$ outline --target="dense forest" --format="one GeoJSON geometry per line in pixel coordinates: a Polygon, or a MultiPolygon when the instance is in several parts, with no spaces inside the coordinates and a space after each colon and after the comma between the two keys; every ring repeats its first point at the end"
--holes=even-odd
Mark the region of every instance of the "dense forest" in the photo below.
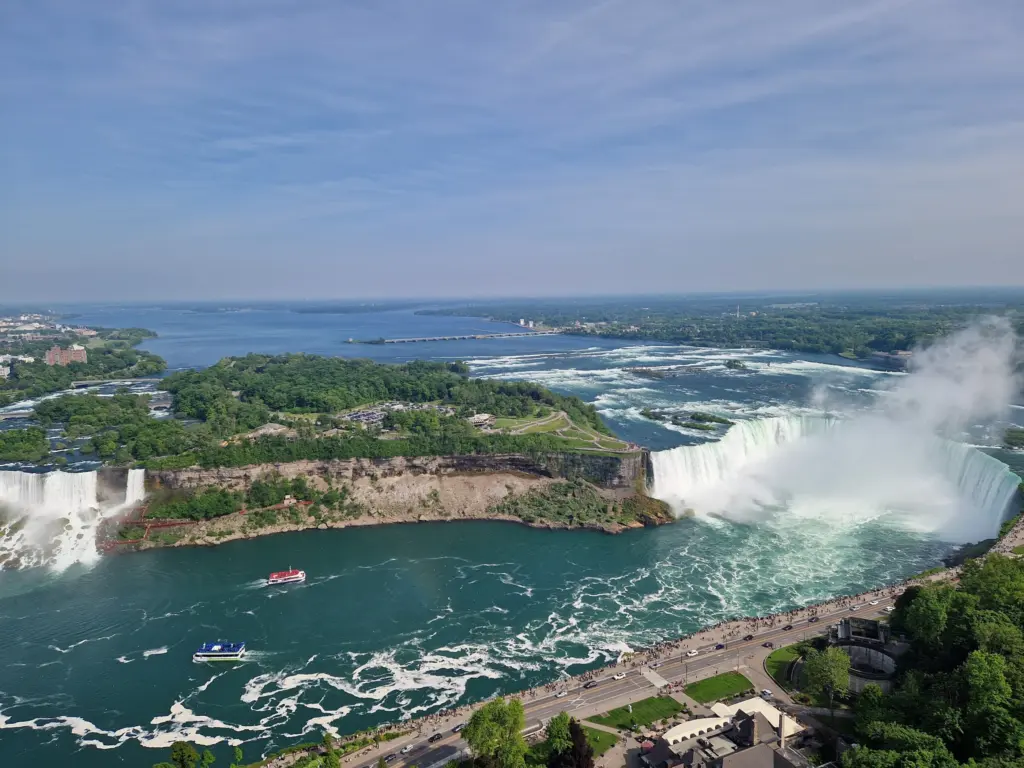
{"type": "Polygon", "coordinates": [[[547,301],[476,305],[428,311],[432,314],[478,316],[513,322],[527,317],[545,326],[559,328],[566,333],[722,347],[754,346],[811,353],[831,353],[864,359],[874,352],[909,350],[954,331],[981,314],[1011,314],[1020,332],[1024,331],[1024,296],[1010,294],[993,299],[960,295],[949,298],[949,304],[932,297],[926,302],[907,297],[786,297],[767,299],[763,297],[679,298],[650,298],[631,300],[547,301]]]}
{"type": "Polygon", "coordinates": [[[538,406],[564,411],[577,423],[607,434],[608,430],[594,408],[575,397],[559,395],[535,384],[468,378],[468,368],[461,363],[412,362],[400,365],[375,363],[367,360],[301,355],[268,356],[251,354],[245,357],[226,359],[202,371],[183,371],[167,377],[160,386],[174,394],[174,409],[178,413],[216,425],[215,432],[228,433],[266,423],[271,411],[289,413],[335,413],[359,406],[389,401],[447,404],[461,410],[463,415],[482,412],[513,418],[532,414],[538,406]]]}
{"type": "Polygon", "coordinates": [[[958,586],[948,583],[911,587],[897,601],[891,620],[893,628],[909,637],[910,649],[900,660],[898,683],[893,693],[884,696],[878,687],[870,684],[856,701],[856,725],[861,746],[843,755],[844,768],[893,768],[907,766],[954,767],[961,764],[1000,768],[1024,762],[1024,560],[992,554],[983,560],[970,560],[964,565],[958,586]]]}
{"type": "Polygon", "coordinates": [[[27,429],[0,431],[0,461],[21,462],[36,462],[46,457],[49,452],[49,445],[45,431],[37,427],[32,427],[27,429]]]}
{"type": "MultiPolygon", "coordinates": [[[[156,419],[151,416],[148,396],[120,392],[112,397],[67,395],[40,402],[35,415],[42,426],[62,425],[64,438],[89,438],[80,450],[117,463],[142,462],[150,468],[237,466],[308,459],[378,458],[489,453],[537,453],[571,449],[567,441],[553,434],[512,434],[478,431],[464,417],[481,412],[508,418],[562,410],[578,424],[609,433],[595,409],[577,398],[559,395],[536,385],[469,378],[463,363],[415,363],[395,365],[305,355],[253,356],[226,359],[206,370],[178,372],[161,381],[161,387],[172,393],[175,418],[156,419]],[[389,413],[380,425],[364,426],[338,415],[348,409],[387,401],[443,405],[446,409],[389,413]],[[287,434],[237,437],[274,420],[290,425],[287,434]]],[[[0,447],[6,460],[38,460],[46,455],[44,434],[38,429],[5,431],[0,447]]]]}

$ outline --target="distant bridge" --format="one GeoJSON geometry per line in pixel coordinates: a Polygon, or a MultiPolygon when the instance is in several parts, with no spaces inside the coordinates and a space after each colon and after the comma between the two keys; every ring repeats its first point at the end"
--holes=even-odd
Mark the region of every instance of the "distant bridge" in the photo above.
{"type": "Polygon", "coordinates": [[[542,330],[540,331],[513,332],[486,334],[455,335],[445,336],[421,337],[369,340],[349,340],[349,343],[372,344],[389,344],[430,342],[491,339],[551,335],[557,335],[561,331],[551,330],[542,330]]]}

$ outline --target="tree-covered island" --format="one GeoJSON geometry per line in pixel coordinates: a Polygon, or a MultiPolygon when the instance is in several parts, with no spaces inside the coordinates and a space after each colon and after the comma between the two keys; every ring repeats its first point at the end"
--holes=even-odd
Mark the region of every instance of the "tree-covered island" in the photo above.
{"type": "MultiPolygon", "coordinates": [[[[133,540],[154,519],[208,523],[244,510],[243,526],[210,525],[192,533],[194,538],[223,538],[281,525],[304,527],[348,523],[381,514],[419,519],[478,518],[515,520],[535,525],[615,530],[672,520],[666,505],[646,497],[642,482],[622,481],[614,492],[602,486],[622,460],[641,473],[638,448],[615,438],[591,405],[533,384],[470,378],[465,364],[425,362],[394,364],[308,355],[252,355],[226,359],[202,371],[181,371],[163,379],[158,386],[171,395],[169,414],[154,417],[149,396],[119,392],[113,396],[67,395],[43,401],[35,409],[39,426],[62,429],[62,440],[78,441],[79,450],[112,465],[145,467],[156,484],[180,471],[205,478],[187,487],[152,487],[145,519],[130,522],[121,537],[133,540]],[[418,461],[411,474],[465,473],[467,469],[426,467],[434,457],[484,457],[460,463],[470,471],[502,477],[499,489],[464,478],[437,488],[408,476],[402,489],[395,488],[396,461],[418,461]],[[370,460],[385,463],[361,465],[341,479],[337,462],[370,460]],[[281,476],[276,468],[303,464],[305,476],[281,476]],[[232,481],[231,468],[243,468],[244,482],[232,481]],[[377,482],[380,471],[391,473],[388,487],[377,482]],[[396,512],[397,498],[416,498],[396,512]]],[[[0,449],[32,460],[42,451],[40,427],[8,431],[0,449]]],[[[159,534],[146,540],[167,543],[169,534],[159,534]]]]}

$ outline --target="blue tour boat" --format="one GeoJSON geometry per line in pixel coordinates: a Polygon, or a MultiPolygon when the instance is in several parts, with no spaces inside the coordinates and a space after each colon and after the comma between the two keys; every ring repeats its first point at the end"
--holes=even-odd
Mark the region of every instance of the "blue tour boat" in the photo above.
{"type": "Polygon", "coordinates": [[[216,661],[240,661],[246,653],[245,642],[232,642],[219,641],[204,643],[193,655],[193,662],[216,661]]]}

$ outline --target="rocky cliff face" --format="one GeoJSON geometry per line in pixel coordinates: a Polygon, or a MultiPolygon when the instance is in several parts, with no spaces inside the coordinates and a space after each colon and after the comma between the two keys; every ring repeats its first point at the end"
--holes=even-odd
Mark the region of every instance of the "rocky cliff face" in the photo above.
{"type": "Polygon", "coordinates": [[[147,486],[177,489],[188,489],[206,486],[218,486],[237,490],[246,488],[255,479],[270,474],[278,474],[284,477],[320,477],[336,483],[352,483],[359,480],[428,475],[441,476],[486,474],[503,475],[513,474],[545,478],[582,478],[604,489],[632,489],[645,474],[646,458],[640,453],[607,456],[566,453],[529,456],[524,454],[429,457],[402,457],[389,459],[309,460],[285,463],[209,469],[162,470],[147,472],[147,486]]]}

